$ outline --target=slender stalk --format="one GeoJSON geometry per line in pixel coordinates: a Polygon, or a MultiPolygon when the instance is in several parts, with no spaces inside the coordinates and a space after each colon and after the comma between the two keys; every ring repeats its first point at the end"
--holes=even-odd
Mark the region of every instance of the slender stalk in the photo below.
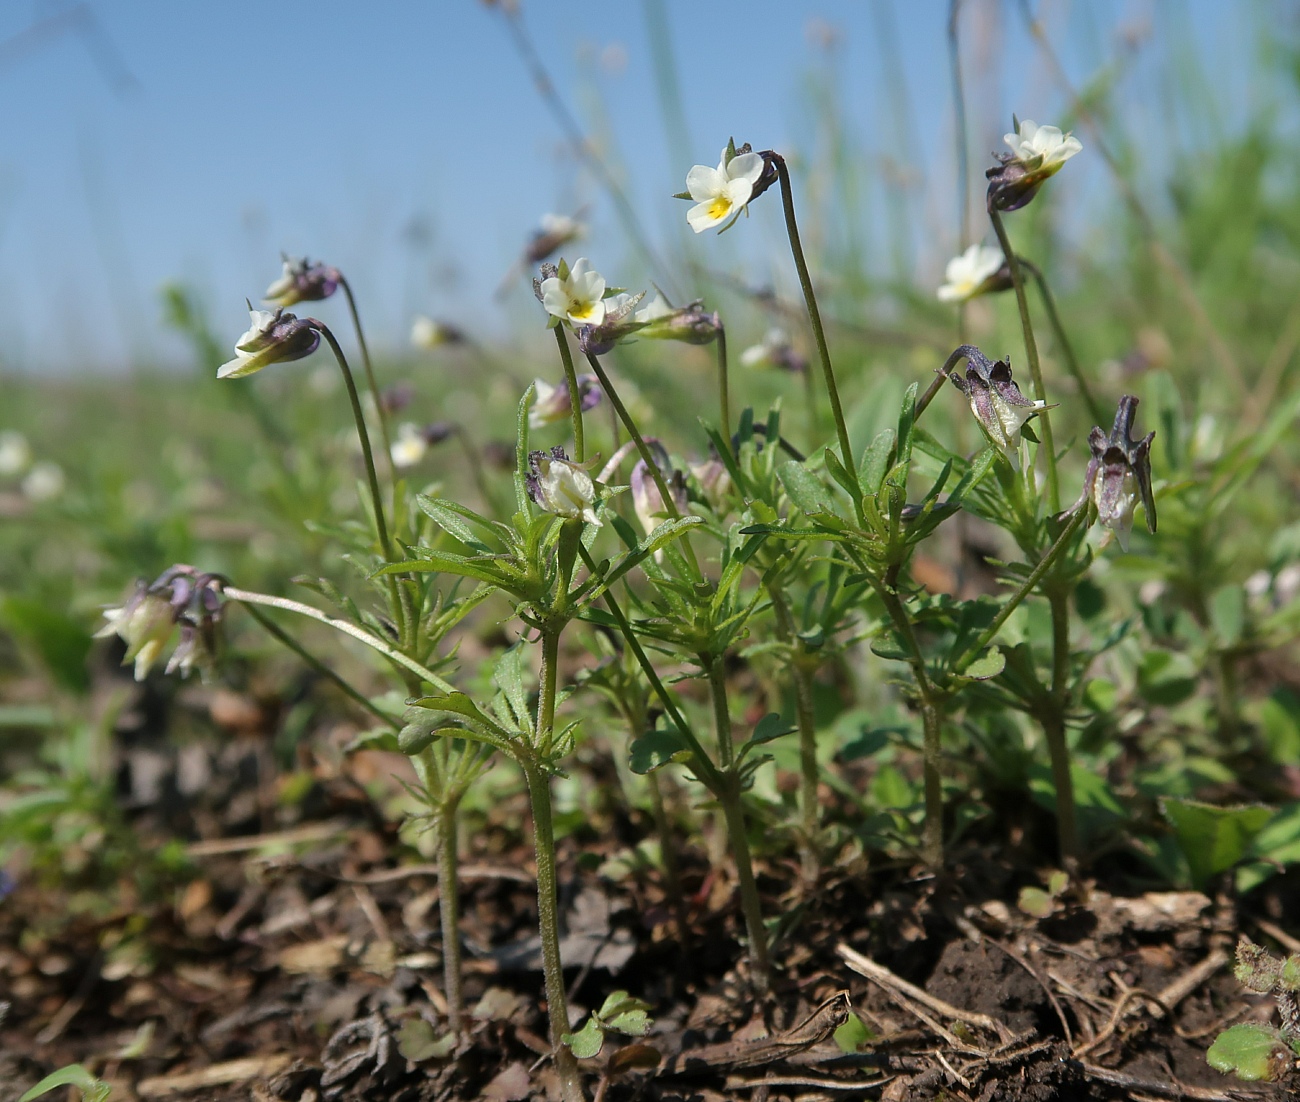
{"type": "Polygon", "coordinates": [[[843,464],[856,484],[857,472],[825,335],[811,279],[800,241],[793,200],[790,178],[784,158],[772,151],[767,154],[777,169],[789,243],[805,300],[838,435],[843,464]]]}
{"type": "Polygon", "coordinates": [[[387,526],[369,437],[353,376],[345,356],[337,340],[325,323],[313,318],[308,323],[320,332],[330,346],[341,369],[346,385],[363,454],[369,485],[376,527],[385,558],[390,562],[394,561],[391,543],[387,526]]]}
{"type": "Polygon", "coordinates": [[[585,463],[585,442],[580,388],[570,349],[563,325],[555,325],[554,330],[563,366],[570,399],[571,425],[574,442],[574,462],[585,463]]]}
{"type": "MultiPolygon", "coordinates": [[[[959,206],[959,252],[965,251],[970,242],[969,161],[967,135],[968,130],[964,89],[962,74],[959,29],[959,20],[961,0],[950,0],[947,32],[953,99],[956,160],[959,206]]],[[[959,328],[964,314],[964,303],[959,309],[959,328]]]]}
{"type": "Polygon", "coordinates": [[[942,867],[944,855],[943,833],[942,754],[941,734],[944,710],[944,693],[931,679],[910,618],[896,591],[876,578],[874,574],[867,573],[868,580],[882,601],[891,620],[910,655],[908,660],[915,678],[923,727],[923,775],[925,810],[922,838],[922,854],[927,865],[936,870],[942,867]]]}
{"type": "Polygon", "coordinates": [[[277,608],[299,614],[325,624],[366,644],[395,663],[415,674],[442,693],[452,693],[456,691],[453,686],[423,665],[379,638],[346,620],[330,616],[311,606],[293,600],[241,589],[224,585],[222,592],[225,597],[245,605],[258,605],[277,608]]]}
{"type": "Polygon", "coordinates": [[[362,693],[324,663],[313,655],[300,643],[276,624],[252,604],[244,604],[248,612],[266,632],[294,653],[316,672],[332,682],[343,692],[370,713],[395,730],[401,730],[401,723],[380,709],[362,693]]]}
{"type": "Polygon", "coordinates": [[[763,923],[760,897],[753,871],[741,799],[740,774],[734,765],[734,755],[724,673],[721,658],[715,658],[707,664],[724,785],[717,796],[723,811],[733,856],[736,863],[741,905],[749,938],[755,989],[760,993],[766,993],[770,985],[771,969],[766,928],[763,923]]]}
{"type": "Polygon", "coordinates": [[[1075,382],[1095,423],[1105,425],[1106,415],[1092,393],[1068,338],[1048,284],[1040,267],[1021,257],[1019,262],[1022,269],[1029,272],[1036,282],[1057,341],[1065,361],[1067,370],[1075,382]]]}
{"type": "MultiPolygon", "coordinates": [[[[561,1039],[571,1029],[560,953],[559,912],[551,795],[549,776],[535,760],[524,760],[522,764],[527,780],[534,821],[534,842],[537,866],[538,919],[541,942],[550,1039],[566,1102],[578,1102],[584,1095],[575,1058],[561,1039]]],[[[536,727],[535,751],[543,761],[548,757],[553,746],[559,645],[562,626],[551,625],[542,630],[542,659],[536,727]]]]}
{"type": "Polygon", "coordinates": [[[537,868],[538,915],[550,1040],[565,1102],[582,1102],[584,1095],[576,1061],[570,1049],[563,1043],[562,1036],[571,1030],[559,945],[559,911],[550,786],[547,774],[533,763],[524,766],[534,821],[534,839],[537,868]]]}
{"type": "Polygon", "coordinates": [[[973,345],[963,344],[949,354],[942,367],[936,373],[936,377],[918,400],[914,408],[913,421],[918,419],[951,376],[952,369],[958,361],[968,356],[971,351],[979,351],[973,345]]]}
{"type": "MultiPolygon", "coordinates": [[[[723,778],[681,713],[635,635],[629,622],[611,591],[607,589],[602,595],[607,607],[619,625],[620,631],[659,700],[692,752],[691,769],[715,797],[721,790],[723,778]]],[[[579,544],[579,553],[585,565],[594,574],[598,570],[586,548],[579,544]]]]}
{"type": "Polygon", "coordinates": [[[731,447],[731,418],[730,413],[728,360],[725,328],[719,324],[716,338],[720,413],[720,435],[729,450],[731,447]]]}
{"type": "Polygon", "coordinates": [[[458,806],[460,801],[458,795],[454,800],[444,801],[439,817],[439,900],[443,955],[444,993],[447,1002],[450,1030],[458,1038],[463,1030],[464,1006],[461,947],[458,923],[460,915],[458,873],[458,806]]]}
{"type": "Polygon", "coordinates": [[[385,455],[388,459],[390,475],[394,480],[396,476],[391,457],[391,439],[386,411],[384,407],[353,292],[347,279],[340,272],[339,284],[343,289],[348,305],[351,318],[357,337],[367,381],[376,409],[376,416],[385,455]]]}
{"type": "Polygon", "coordinates": [[[800,801],[802,844],[802,871],[806,881],[815,881],[819,868],[819,856],[816,841],[820,820],[820,807],[818,799],[819,772],[816,756],[816,728],[813,701],[813,670],[808,656],[794,629],[794,624],[784,592],[779,585],[770,584],[768,591],[773,607],[778,638],[792,649],[791,673],[794,682],[796,717],[799,737],[801,778],[800,801]]]}
{"type": "Polygon", "coordinates": [[[990,625],[981,635],[974,645],[970,648],[952,665],[951,673],[959,676],[979,654],[994,640],[1009,617],[1019,605],[1036,587],[1065,549],[1072,537],[1088,516],[1088,509],[1085,505],[1077,511],[1034,569],[999,612],[990,625]]]}
{"type": "MultiPolygon", "coordinates": [[[[672,495],[653,455],[614,387],[599,358],[589,353],[586,357],[618,417],[634,442],[638,452],[653,480],[661,496],[665,510],[674,520],[681,516],[672,495]]],[[[697,579],[702,581],[703,576],[690,541],[689,533],[684,533],[681,538],[686,557],[697,579]]]]}
{"type": "MultiPolygon", "coordinates": [[[[1037,346],[1028,307],[1021,265],[1012,248],[1000,212],[990,205],[989,214],[1011,274],[1021,320],[1024,343],[1036,399],[1046,400],[1046,396],[1037,346]]],[[[1045,454],[1049,506],[1052,513],[1057,513],[1061,510],[1059,483],[1053,434],[1048,409],[1042,409],[1038,415],[1042,436],[1042,450],[1045,454]]]]}
{"type": "Polygon", "coordinates": [[[1051,612],[1053,635],[1053,672],[1050,702],[1041,718],[1048,747],[1056,796],[1059,847],[1062,860],[1068,864],[1075,863],[1080,855],[1075,804],[1065,723],[1070,668],[1068,591],[1059,584],[1045,586],[1051,612]]]}

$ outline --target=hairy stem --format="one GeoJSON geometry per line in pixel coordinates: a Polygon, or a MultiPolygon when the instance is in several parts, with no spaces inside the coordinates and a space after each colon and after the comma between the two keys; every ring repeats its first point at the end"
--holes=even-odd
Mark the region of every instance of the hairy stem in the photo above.
{"type": "Polygon", "coordinates": [[[376,416],[385,455],[388,457],[390,476],[395,480],[396,474],[391,457],[391,440],[387,417],[363,330],[353,292],[347,279],[340,272],[339,283],[344,292],[353,324],[357,337],[368,386],[376,408],[376,416]]]}
{"type": "Polygon", "coordinates": [[[459,915],[458,852],[458,812],[459,796],[454,800],[444,802],[439,817],[439,901],[443,955],[444,993],[447,1001],[450,1031],[459,1038],[463,1028],[464,1005],[460,938],[458,925],[459,915]]]}
{"type": "MultiPolygon", "coordinates": [[[[1021,321],[1026,354],[1034,389],[1034,399],[1046,400],[1046,395],[1037,346],[1030,316],[1021,265],[1013,250],[1000,213],[996,208],[990,207],[989,214],[1011,274],[1021,321]]],[[[1061,512],[1060,493],[1054,439],[1048,410],[1044,409],[1037,414],[1042,433],[1042,450],[1045,455],[1049,508],[1052,513],[1061,512]]]]}
{"type": "Polygon", "coordinates": [[[1059,584],[1050,584],[1045,588],[1051,611],[1053,642],[1053,671],[1050,699],[1041,717],[1048,748],[1056,797],[1059,848],[1062,859],[1068,864],[1075,863],[1080,855],[1076,811],[1072,782],[1065,721],[1068,698],[1070,659],[1068,591],[1059,584]]]}
{"type": "Polygon", "coordinates": [[[585,442],[580,389],[572,355],[563,325],[555,325],[554,330],[563,366],[570,399],[571,427],[574,440],[574,462],[585,463],[585,442]]]}
{"type": "Polygon", "coordinates": [[[1022,269],[1030,273],[1038,288],[1058,345],[1065,360],[1067,370],[1075,382],[1096,424],[1105,425],[1106,415],[1092,393],[1068,338],[1047,281],[1040,267],[1021,257],[1019,262],[1022,269]]]}
{"type": "Polygon", "coordinates": [[[716,338],[720,415],[720,435],[729,450],[731,447],[731,425],[729,387],[729,371],[725,328],[719,325],[716,338]]]}

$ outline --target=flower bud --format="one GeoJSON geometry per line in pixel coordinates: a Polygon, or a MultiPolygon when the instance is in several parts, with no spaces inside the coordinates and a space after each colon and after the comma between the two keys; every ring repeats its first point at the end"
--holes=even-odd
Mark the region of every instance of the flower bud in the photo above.
{"type": "Polygon", "coordinates": [[[602,525],[594,510],[595,496],[595,484],[583,466],[571,461],[562,447],[556,446],[548,452],[537,450],[529,453],[529,470],[525,478],[527,491],[531,500],[545,511],[569,519],[579,519],[595,526],[602,525]]]}
{"type": "Polygon", "coordinates": [[[323,300],[333,295],[342,281],[338,269],[322,264],[312,264],[305,258],[292,258],[282,255],[283,267],[282,275],[268,287],[264,295],[264,301],[280,308],[286,308],[300,302],[323,300]]]}
{"type": "Polygon", "coordinates": [[[249,305],[251,325],[235,345],[236,357],[221,366],[216,374],[218,379],[242,377],[256,372],[273,363],[288,362],[304,358],[314,352],[320,341],[320,334],[310,322],[279,310],[272,312],[251,309],[249,305]]]}
{"type": "Polygon", "coordinates": [[[1002,449],[1013,466],[1018,466],[1018,452],[1022,427],[1029,418],[1046,409],[1056,408],[1042,400],[1030,400],[1024,397],[1014,380],[1009,362],[1004,360],[992,362],[975,346],[964,346],[967,363],[964,377],[954,373],[950,377],[955,386],[966,395],[972,411],[991,443],[1002,449]]]}
{"type": "MultiPolygon", "coordinates": [[[[630,479],[634,510],[644,530],[648,534],[669,517],[671,513],[645,460],[641,459],[634,465],[630,479]]],[[[646,443],[653,457],[655,465],[668,488],[677,514],[682,515],[687,512],[688,498],[681,472],[673,469],[667,452],[657,440],[649,438],[646,443]]]]}
{"type": "MultiPolygon", "coordinates": [[[[554,387],[539,378],[534,383],[535,399],[529,414],[529,424],[531,428],[538,428],[565,420],[571,415],[571,401],[567,378],[554,387]]],[[[585,374],[577,377],[581,409],[584,413],[599,404],[603,395],[596,376],[592,374],[585,374]]]]}
{"type": "Polygon", "coordinates": [[[641,330],[645,323],[639,322],[632,316],[636,306],[644,296],[642,292],[635,295],[624,293],[613,294],[604,301],[604,317],[600,323],[581,325],[576,330],[580,350],[585,354],[597,356],[606,354],[619,342],[641,330]]]}
{"type": "Polygon", "coordinates": [[[724,329],[719,316],[716,312],[709,314],[702,310],[702,300],[696,300],[682,308],[674,308],[664,298],[662,294],[658,294],[652,302],[635,313],[634,320],[642,326],[638,335],[645,339],[672,340],[692,344],[701,345],[713,342],[724,329]]]}
{"type": "Polygon", "coordinates": [[[1097,507],[1099,521],[1113,531],[1122,550],[1127,551],[1136,505],[1140,499],[1144,509],[1149,532],[1156,533],[1157,519],[1151,483],[1150,448],[1155,435],[1154,431],[1135,443],[1130,435],[1139,398],[1126,394],[1120,400],[1111,432],[1108,436],[1099,426],[1092,429],[1088,440],[1092,455],[1085,473],[1083,493],[1075,509],[1090,501],[1097,507]]]}
{"type": "Polygon", "coordinates": [[[181,641],[165,668],[168,673],[179,670],[185,677],[196,665],[205,677],[215,663],[219,647],[219,628],[223,615],[220,579],[210,574],[199,574],[192,566],[180,565],[170,568],[151,584],[140,582],[122,607],[105,609],[104,615],[109,622],[96,634],[97,638],[117,634],[127,645],[124,663],[134,662],[136,681],[142,681],[166,647],[179,625],[181,641]]]}
{"type": "Polygon", "coordinates": [[[714,511],[720,513],[724,507],[731,487],[731,475],[716,453],[712,452],[708,459],[698,464],[690,464],[689,470],[698,483],[701,493],[714,511]]]}

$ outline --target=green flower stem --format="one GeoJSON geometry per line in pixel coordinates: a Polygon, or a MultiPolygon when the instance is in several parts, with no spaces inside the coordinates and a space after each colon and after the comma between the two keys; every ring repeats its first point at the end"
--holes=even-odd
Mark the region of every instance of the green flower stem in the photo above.
{"type": "MultiPolygon", "coordinates": [[[[620,631],[655,693],[692,753],[691,769],[710,792],[717,796],[722,788],[722,776],[684,718],[635,635],[629,622],[611,591],[607,589],[602,595],[607,607],[619,625],[620,631]]],[[[579,543],[579,553],[584,563],[593,574],[597,574],[597,567],[586,548],[579,543]]]]}
{"type": "Polygon", "coordinates": [[[1066,548],[1074,535],[1089,515],[1089,508],[1085,505],[1078,509],[1049,549],[1030,574],[999,612],[990,625],[973,645],[951,667],[951,674],[959,676],[996,637],[1012,613],[1037,586],[1066,548]]]}
{"type": "Polygon", "coordinates": [[[324,323],[312,318],[307,322],[322,334],[331,348],[343,374],[353,412],[356,428],[361,445],[368,479],[376,527],[385,559],[389,562],[395,561],[386,521],[369,437],[353,376],[341,347],[332,332],[324,323]]]}
{"type": "Polygon", "coordinates": [[[1062,859],[1067,865],[1076,863],[1080,855],[1076,812],[1065,723],[1070,671],[1069,613],[1069,592],[1058,583],[1044,586],[1051,612],[1053,637],[1053,670],[1051,694],[1040,717],[1048,747],[1056,798],[1059,849],[1062,859]]]}
{"type": "MultiPolygon", "coordinates": [[[[1020,262],[1013,250],[1000,213],[996,208],[989,207],[989,214],[1011,274],[1021,321],[1027,359],[1033,383],[1035,399],[1046,400],[1046,395],[1036,341],[1029,312],[1020,262]]],[[[1045,455],[1049,508],[1053,514],[1061,511],[1059,482],[1053,434],[1048,410],[1044,409],[1037,414],[1042,433],[1042,450],[1045,455]]]]}
{"type": "Polygon", "coordinates": [[[538,915],[550,1040],[565,1102],[584,1102],[584,1094],[576,1061],[571,1050],[563,1043],[562,1036],[571,1030],[559,946],[558,898],[550,785],[548,774],[534,763],[524,766],[534,820],[534,839],[537,868],[538,915]]]}
{"type": "Polygon", "coordinates": [[[226,585],[222,591],[225,597],[245,605],[258,605],[290,611],[310,618],[327,625],[362,642],[429,684],[442,693],[452,693],[458,691],[453,686],[423,665],[379,638],[346,620],[330,616],[311,606],[293,600],[241,589],[226,585]]]}
{"type": "Polygon", "coordinates": [[[816,730],[813,696],[814,667],[797,633],[784,591],[778,584],[769,584],[768,593],[772,603],[778,638],[792,649],[791,673],[794,681],[796,717],[799,737],[801,777],[800,806],[802,825],[802,872],[806,880],[815,881],[819,868],[819,857],[816,838],[820,823],[820,807],[818,797],[819,772],[816,756],[816,730]]]}
{"type": "Polygon", "coordinates": [[[916,685],[923,726],[923,775],[925,810],[922,840],[922,855],[927,865],[936,871],[942,867],[944,856],[942,772],[942,747],[941,738],[946,694],[931,678],[911,621],[906,609],[897,592],[869,571],[863,570],[884,607],[909,654],[908,662],[912,669],[916,685]]]}
{"type": "Polygon", "coordinates": [[[913,423],[917,420],[936,396],[945,383],[950,379],[953,367],[961,360],[967,357],[973,346],[962,344],[949,355],[942,366],[936,373],[936,377],[918,400],[914,408],[913,423]]]}
{"type": "Polygon", "coordinates": [[[316,672],[332,682],[342,691],[367,711],[395,730],[401,730],[401,723],[377,707],[362,693],[311,653],[300,643],[276,624],[252,604],[246,604],[247,611],[266,632],[294,653],[316,672]]]}
{"type": "Polygon", "coordinates": [[[767,154],[777,170],[788,237],[794,261],[807,307],[815,342],[817,347],[838,436],[843,464],[856,485],[857,473],[844,415],[834,375],[827,343],[811,279],[800,241],[794,207],[790,178],[784,158],[772,151],[767,154]]]}
{"type": "Polygon", "coordinates": [[[1033,277],[1041,295],[1053,331],[1064,358],[1067,370],[1077,385],[1080,395],[1085,400],[1095,424],[1106,425],[1106,415],[1092,393],[1068,338],[1048,284],[1042,271],[1037,265],[1022,257],[1018,260],[1021,268],[1033,277]]]}
{"type": "Polygon", "coordinates": [[[727,448],[731,450],[731,424],[729,390],[729,371],[725,328],[719,325],[716,336],[720,413],[720,434],[727,448]]]}
{"type": "MultiPolygon", "coordinates": [[[[350,285],[346,278],[340,272],[339,283],[345,294],[361,354],[368,385],[375,404],[377,421],[385,455],[388,459],[390,476],[395,481],[396,473],[391,456],[391,438],[386,414],[361,323],[354,295],[350,285]]],[[[396,500],[394,500],[394,510],[396,510],[396,500]]]]}
{"type": "Polygon", "coordinates": [[[464,1012],[463,979],[459,928],[458,837],[458,806],[461,798],[458,793],[454,800],[445,801],[440,809],[438,825],[439,835],[439,902],[442,938],[444,983],[444,994],[447,1002],[450,1031],[458,1038],[462,1033],[464,1012]]]}
{"type": "Polygon", "coordinates": [[[555,325],[554,330],[563,366],[570,399],[572,433],[574,441],[574,461],[580,464],[585,462],[585,442],[580,389],[571,351],[562,325],[555,325]]]}
{"type": "Polygon", "coordinates": [[[762,919],[761,901],[753,871],[741,796],[740,771],[736,768],[723,665],[720,655],[707,662],[707,656],[700,656],[706,663],[724,783],[717,796],[723,811],[733,856],[736,863],[741,905],[749,938],[754,987],[762,995],[770,988],[771,969],[766,927],[762,919]]]}
{"type": "MultiPolygon", "coordinates": [[[[588,353],[586,357],[618,417],[634,442],[639,454],[659,491],[666,511],[672,519],[678,519],[681,515],[670,492],[663,474],[659,469],[653,455],[614,387],[599,358],[588,353]]],[[[689,533],[683,533],[680,541],[697,582],[704,579],[692,546],[689,533]]]]}
{"type": "MultiPolygon", "coordinates": [[[[527,780],[534,821],[534,842],[537,867],[538,917],[550,1038],[565,1102],[579,1102],[584,1096],[575,1058],[561,1038],[571,1030],[560,950],[559,913],[550,777],[536,759],[522,758],[521,763],[527,780]]],[[[544,761],[553,747],[561,625],[549,625],[542,630],[542,659],[536,729],[536,755],[544,761]]]]}

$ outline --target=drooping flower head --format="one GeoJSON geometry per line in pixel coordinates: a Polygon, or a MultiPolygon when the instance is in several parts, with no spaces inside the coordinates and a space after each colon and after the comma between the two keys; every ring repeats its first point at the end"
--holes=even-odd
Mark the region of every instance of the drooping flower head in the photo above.
{"type": "Polygon", "coordinates": [[[724,329],[718,313],[706,313],[702,308],[702,300],[696,300],[681,308],[672,307],[659,292],[654,299],[635,313],[634,320],[642,326],[638,336],[645,339],[670,340],[699,345],[713,342],[724,329]]]}
{"type": "MultiPolygon", "coordinates": [[[[653,475],[644,459],[639,459],[633,468],[630,479],[634,510],[644,530],[648,534],[670,517],[671,512],[666,505],[653,475]]],[[[682,472],[673,469],[669,456],[659,441],[653,438],[646,438],[646,443],[652,455],[656,468],[667,486],[677,514],[682,515],[687,512],[688,498],[682,472]]]]}
{"type": "Polygon", "coordinates": [[[398,426],[396,439],[392,442],[390,452],[394,468],[407,469],[416,465],[424,458],[430,448],[449,438],[455,431],[455,426],[448,422],[437,422],[422,426],[409,422],[404,422],[398,426]]]}
{"type": "Polygon", "coordinates": [[[337,268],[319,263],[314,264],[305,258],[293,258],[282,255],[283,269],[281,276],[268,287],[264,295],[264,301],[282,309],[304,301],[319,301],[332,296],[340,285],[341,276],[337,268]]]}
{"type": "Polygon", "coordinates": [[[740,361],[745,367],[776,367],[794,374],[800,374],[807,369],[807,360],[795,349],[787,332],[779,327],[771,327],[760,343],[746,348],[741,354],[740,361]]]}
{"type": "Polygon", "coordinates": [[[711,449],[709,458],[699,463],[693,463],[689,465],[690,474],[695,478],[704,497],[714,511],[720,513],[724,508],[732,483],[730,474],[715,449],[711,449]]]}
{"type": "Polygon", "coordinates": [[[624,292],[608,293],[604,303],[604,317],[600,323],[576,326],[579,348],[585,354],[599,356],[607,353],[618,343],[643,329],[645,324],[637,320],[634,315],[637,306],[644,296],[644,291],[634,295],[624,292]]]}
{"type": "Polygon", "coordinates": [[[963,346],[967,364],[964,377],[955,373],[950,376],[954,384],[967,398],[973,413],[990,442],[1002,449],[1013,466],[1018,466],[1018,453],[1022,426],[1030,418],[1046,409],[1055,408],[1041,400],[1030,400],[1024,397],[1013,378],[1010,363],[1004,359],[992,363],[976,346],[963,346]]]}
{"type": "Polygon", "coordinates": [[[546,259],[568,244],[582,237],[587,227],[575,217],[551,213],[542,215],[539,226],[530,239],[524,254],[524,263],[528,268],[546,259]]]}
{"type": "MultiPolygon", "coordinates": [[[[562,379],[557,386],[552,386],[541,379],[535,379],[534,384],[535,399],[529,413],[529,424],[531,428],[538,428],[567,419],[571,414],[571,400],[567,379],[562,379]]],[[[601,401],[603,394],[596,376],[592,374],[584,374],[577,377],[581,410],[585,412],[595,407],[601,401]]]]}
{"type": "Polygon", "coordinates": [[[548,452],[537,450],[529,453],[529,469],[525,480],[529,498],[544,511],[569,519],[578,519],[599,527],[601,523],[595,512],[595,484],[584,467],[571,461],[562,447],[556,446],[548,452]]]}
{"type": "Polygon", "coordinates": [[[1013,286],[1010,273],[1001,249],[981,244],[973,244],[961,255],[950,259],[945,270],[945,283],[937,289],[937,298],[944,302],[964,302],[987,293],[1008,289],[1013,286]]]}
{"type": "Polygon", "coordinates": [[[1017,131],[1003,136],[1012,153],[994,155],[1000,163],[986,172],[989,183],[987,201],[990,208],[1006,212],[1019,209],[1031,201],[1042,183],[1061,169],[1067,160],[1082,150],[1082,145],[1078,139],[1054,126],[1041,126],[1030,120],[1017,123],[1017,131]]]}
{"type": "Polygon", "coordinates": [[[687,191],[679,196],[694,201],[695,205],[687,212],[688,223],[697,234],[716,226],[721,232],[729,227],[747,207],[750,201],[761,193],[760,183],[768,168],[762,154],[752,152],[747,143],[738,151],[731,140],[722,152],[719,164],[716,169],[703,165],[691,167],[686,179],[687,191]]]}
{"type": "Polygon", "coordinates": [[[123,664],[134,663],[136,681],[143,680],[179,627],[181,639],[166,668],[168,673],[178,670],[185,676],[197,666],[205,677],[215,663],[220,643],[220,624],[223,617],[222,582],[216,575],[202,574],[188,565],[176,565],[168,569],[152,583],[139,582],[122,606],[104,610],[108,623],[96,634],[97,638],[117,634],[128,645],[123,664]]]}
{"type": "Polygon", "coordinates": [[[591,268],[589,260],[584,257],[577,260],[570,269],[562,259],[558,267],[543,264],[543,279],[535,285],[538,296],[548,313],[576,327],[587,325],[598,326],[605,320],[606,306],[605,301],[606,281],[600,273],[591,268]]]}
{"type": "Polygon", "coordinates": [[[1131,431],[1139,398],[1126,394],[1120,399],[1112,429],[1108,435],[1099,425],[1090,430],[1089,444],[1092,455],[1085,473],[1083,494],[1074,508],[1078,508],[1090,501],[1097,507],[1099,521],[1114,532],[1122,550],[1127,551],[1136,505],[1140,499],[1144,509],[1149,532],[1156,533],[1157,519],[1151,482],[1150,449],[1155,433],[1151,432],[1139,441],[1132,440],[1131,431]]]}
{"type": "Polygon", "coordinates": [[[251,326],[235,344],[236,357],[218,368],[217,379],[236,378],[252,374],[273,363],[294,361],[310,355],[319,346],[320,334],[310,322],[278,309],[273,312],[256,310],[249,306],[251,326]]]}

